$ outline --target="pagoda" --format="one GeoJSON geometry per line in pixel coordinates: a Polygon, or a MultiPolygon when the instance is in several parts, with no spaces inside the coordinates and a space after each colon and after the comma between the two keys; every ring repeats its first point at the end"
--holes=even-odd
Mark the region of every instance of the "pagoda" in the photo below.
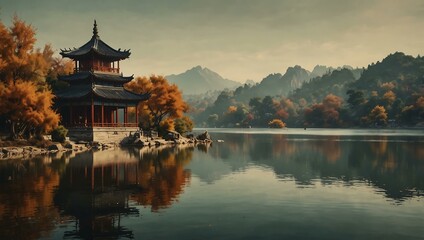
{"type": "Polygon", "coordinates": [[[69,137],[77,140],[98,141],[107,141],[116,142],[121,140],[130,133],[138,130],[138,119],[137,106],[139,102],[149,98],[149,94],[136,94],[125,89],[123,85],[133,79],[133,76],[123,76],[120,72],[120,61],[128,58],[131,54],[129,50],[114,49],[100,39],[98,32],[96,20],[94,21],[93,34],[92,38],[82,46],[78,48],[68,49],[61,49],[60,55],[72,59],[75,64],[74,73],[69,75],[59,76],[59,80],[63,81],[69,84],[68,88],[56,93],[58,110],[62,117],[62,124],[69,129],[69,137]]]}

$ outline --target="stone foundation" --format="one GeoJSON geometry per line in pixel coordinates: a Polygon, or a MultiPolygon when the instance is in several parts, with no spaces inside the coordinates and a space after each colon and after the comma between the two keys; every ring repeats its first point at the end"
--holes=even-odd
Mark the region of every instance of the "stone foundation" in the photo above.
{"type": "Polygon", "coordinates": [[[124,138],[130,136],[128,135],[133,134],[139,129],[136,127],[94,127],[92,128],[69,128],[68,138],[73,141],[87,141],[89,142],[94,141],[104,143],[120,143],[124,138]]]}

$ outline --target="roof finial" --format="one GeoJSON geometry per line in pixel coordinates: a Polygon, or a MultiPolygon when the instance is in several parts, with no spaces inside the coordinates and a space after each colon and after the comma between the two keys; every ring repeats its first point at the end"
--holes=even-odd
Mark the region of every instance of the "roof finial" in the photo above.
{"type": "Polygon", "coordinates": [[[98,37],[98,33],[96,20],[94,20],[93,35],[93,36],[98,37]]]}

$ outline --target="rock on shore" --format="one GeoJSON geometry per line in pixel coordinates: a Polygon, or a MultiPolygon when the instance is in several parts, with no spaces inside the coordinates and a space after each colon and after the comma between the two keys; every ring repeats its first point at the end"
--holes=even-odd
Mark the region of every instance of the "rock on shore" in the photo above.
{"type": "Polygon", "coordinates": [[[25,158],[23,159],[35,157],[36,155],[40,155],[60,152],[77,151],[84,151],[90,148],[82,144],[76,144],[71,142],[66,144],[64,148],[60,143],[53,143],[45,148],[41,148],[33,146],[11,147],[0,147],[0,160],[5,159],[18,159],[25,158]]]}

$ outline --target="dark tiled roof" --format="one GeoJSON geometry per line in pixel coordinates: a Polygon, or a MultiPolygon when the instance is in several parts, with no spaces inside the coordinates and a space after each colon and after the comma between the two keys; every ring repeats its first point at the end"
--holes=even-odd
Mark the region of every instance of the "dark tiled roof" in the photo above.
{"type": "Polygon", "coordinates": [[[132,80],[134,76],[127,76],[125,77],[120,75],[112,74],[99,73],[90,71],[85,71],[83,72],[79,72],[69,75],[59,76],[59,80],[70,82],[73,81],[83,80],[93,76],[98,79],[102,80],[115,82],[119,82],[123,84],[128,82],[132,80]]]}
{"type": "Polygon", "coordinates": [[[81,85],[74,85],[67,88],[66,89],[56,93],[54,94],[60,99],[74,99],[83,97],[87,95],[92,91],[92,87],[91,84],[83,84],[81,85]]]}
{"type": "Polygon", "coordinates": [[[65,90],[60,92],[56,93],[56,96],[60,99],[75,99],[80,98],[86,96],[90,93],[94,93],[97,96],[104,99],[116,100],[131,101],[140,101],[145,100],[149,98],[149,94],[138,94],[131,92],[127,90],[122,87],[115,87],[98,85],[86,84],[82,84],[76,85],[71,86],[65,90]]]}
{"type": "Polygon", "coordinates": [[[147,100],[150,96],[147,94],[138,94],[131,92],[127,90],[122,87],[114,87],[98,85],[94,85],[93,90],[94,94],[95,94],[100,97],[107,99],[116,100],[139,100],[139,101],[143,100],[147,100]]]}
{"type": "Polygon", "coordinates": [[[84,57],[85,55],[89,55],[95,53],[102,56],[109,58],[112,60],[120,60],[128,58],[130,54],[130,50],[125,50],[121,51],[120,49],[116,50],[111,47],[102,41],[97,35],[93,35],[93,37],[85,44],[79,48],[75,49],[61,49],[60,54],[64,57],[68,57],[72,59],[78,59],[84,57]]]}

